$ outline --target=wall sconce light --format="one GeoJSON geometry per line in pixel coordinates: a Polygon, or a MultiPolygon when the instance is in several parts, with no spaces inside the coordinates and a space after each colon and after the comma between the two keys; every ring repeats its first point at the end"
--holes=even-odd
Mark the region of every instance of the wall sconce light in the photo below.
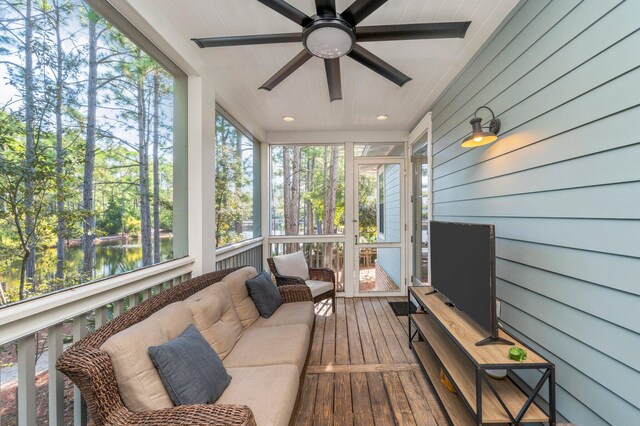
{"type": "Polygon", "coordinates": [[[462,147],[469,148],[477,147],[491,143],[495,141],[501,125],[500,120],[496,118],[492,110],[486,106],[481,106],[475,111],[474,116],[470,121],[472,128],[472,133],[464,139],[461,145],[462,147]],[[483,131],[482,123],[482,119],[477,116],[478,111],[483,108],[488,110],[492,113],[492,118],[488,126],[484,127],[489,131],[483,131]]]}

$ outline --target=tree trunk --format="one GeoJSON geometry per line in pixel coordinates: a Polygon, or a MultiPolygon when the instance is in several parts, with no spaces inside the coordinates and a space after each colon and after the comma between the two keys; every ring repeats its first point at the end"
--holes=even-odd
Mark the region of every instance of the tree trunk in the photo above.
{"type": "Polygon", "coordinates": [[[56,69],[55,92],[56,143],[56,179],[57,201],[57,233],[56,256],[56,267],[55,278],[57,279],[56,288],[60,288],[64,275],[65,248],[64,241],[66,230],[64,214],[63,169],[64,152],[63,144],[62,110],[63,102],[62,97],[63,75],[63,53],[60,30],[60,10],[57,0],[54,4],[54,22],[56,38],[56,69]]]}
{"type": "MultiPolygon", "coordinates": [[[[307,192],[312,192],[312,187],[313,183],[315,164],[315,153],[311,153],[307,161],[307,173],[306,188],[307,192]]],[[[310,199],[307,199],[306,204],[306,235],[310,235],[314,234],[314,222],[313,205],[310,199]]]]}
{"type": "Polygon", "coordinates": [[[31,282],[34,292],[36,287],[35,272],[35,240],[36,240],[34,219],[32,210],[34,198],[33,189],[34,189],[32,171],[35,158],[34,119],[34,107],[33,56],[33,33],[32,10],[32,0],[26,0],[25,27],[25,36],[24,47],[25,51],[24,82],[25,139],[26,137],[25,158],[26,170],[25,177],[25,234],[28,247],[28,254],[24,259],[26,264],[25,268],[26,280],[31,282]]]}
{"type": "Polygon", "coordinates": [[[19,300],[23,300],[25,297],[26,266],[31,253],[25,250],[22,257],[21,262],[20,278],[19,293],[19,300]]]}
{"type": "MultiPolygon", "coordinates": [[[[298,223],[300,211],[300,179],[301,149],[298,145],[292,148],[284,147],[283,163],[284,185],[284,207],[285,229],[285,235],[298,235],[298,223]]],[[[288,253],[295,252],[298,248],[298,244],[287,244],[284,249],[288,253]]]]}
{"type": "Polygon", "coordinates": [[[138,76],[137,85],[137,113],[138,135],[139,171],[140,213],[141,211],[141,238],[143,265],[148,266],[152,264],[151,222],[150,207],[149,180],[149,164],[148,141],[145,136],[146,134],[146,114],[145,95],[144,76],[138,76]]]}
{"type": "Polygon", "coordinates": [[[82,209],[83,213],[83,229],[82,242],[83,256],[82,273],[85,280],[93,279],[93,270],[95,251],[94,243],[95,235],[94,231],[95,225],[95,219],[93,209],[93,203],[96,132],[97,86],[97,34],[96,30],[97,22],[95,17],[90,14],[88,16],[89,42],[89,59],[87,105],[87,122],[84,169],[82,209]]]}
{"type": "MultiPolygon", "coordinates": [[[[235,161],[238,161],[240,167],[238,171],[237,180],[235,183],[235,191],[240,194],[240,198],[242,196],[243,180],[244,177],[242,167],[242,135],[238,130],[234,131],[235,135],[236,149],[236,157],[235,161]]],[[[245,212],[242,212],[238,219],[235,220],[234,227],[235,232],[237,236],[241,236],[243,229],[243,220],[245,216],[245,212]]]]}
{"type": "MultiPolygon", "coordinates": [[[[330,162],[328,166],[327,185],[327,189],[325,193],[323,223],[324,234],[335,234],[335,228],[336,199],[337,185],[337,170],[339,155],[339,147],[333,145],[331,148],[330,162]]],[[[332,260],[332,244],[324,244],[324,254],[323,256],[324,266],[329,266],[332,260]]]]}
{"type": "Polygon", "coordinates": [[[153,239],[154,263],[159,263],[161,259],[160,242],[160,192],[159,169],[159,123],[160,85],[160,75],[159,71],[155,71],[153,77],[153,231],[153,239]]]}

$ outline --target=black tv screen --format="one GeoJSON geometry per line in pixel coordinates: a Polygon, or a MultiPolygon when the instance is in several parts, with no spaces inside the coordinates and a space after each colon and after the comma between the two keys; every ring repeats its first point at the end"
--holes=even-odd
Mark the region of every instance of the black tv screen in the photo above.
{"type": "Polygon", "coordinates": [[[493,225],[471,224],[431,221],[430,229],[431,285],[478,324],[489,332],[492,336],[497,337],[497,323],[495,293],[495,250],[494,229],[493,225]]]}

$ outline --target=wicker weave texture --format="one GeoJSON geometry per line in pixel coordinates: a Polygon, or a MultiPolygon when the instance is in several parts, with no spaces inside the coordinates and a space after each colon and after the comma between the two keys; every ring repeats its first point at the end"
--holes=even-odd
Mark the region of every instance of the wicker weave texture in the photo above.
{"type": "MultiPolygon", "coordinates": [[[[120,398],[114,373],[109,356],[98,349],[109,337],[143,320],[164,307],[174,302],[183,300],[203,289],[221,280],[229,273],[240,268],[233,268],[203,275],[180,284],[155,296],[126,312],[88,336],[75,343],[60,356],[55,367],[69,377],[80,390],[87,404],[93,423],[98,426],[105,425],[123,426],[128,425],[210,425],[256,426],[253,413],[248,406],[218,404],[182,406],[143,413],[134,413],[127,409],[120,398]]],[[[286,297],[294,299],[303,297],[299,289],[287,293],[286,297]]]]}
{"type": "MultiPolygon", "coordinates": [[[[333,270],[326,268],[309,268],[309,274],[311,279],[329,282],[333,282],[333,289],[327,292],[321,294],[313,298],[314,303],[317,303],[327,299],[332,299],[332,311],[335,312],[336,277],[333,270]]],[[[270,270],[276,278],[276,282],[279,287],[293,285],[303,285],[307,286],[305,280],[300,277],[280,275],[277,271],[273,258],[268,258],[267,260],[270,270]]]]}
{"type": "Polygon", "coordinates": [[[283,299],[284,303],[300,302],[307,301],[314,301],[309,286],[296,284],[297,285],[292,285],[282,286],[278,288],[283,299]]]}

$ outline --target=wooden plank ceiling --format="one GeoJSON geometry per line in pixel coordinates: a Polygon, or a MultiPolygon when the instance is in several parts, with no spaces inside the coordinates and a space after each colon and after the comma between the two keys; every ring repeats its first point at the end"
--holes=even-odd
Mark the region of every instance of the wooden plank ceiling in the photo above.
{"type": "MultiPolygon", "coordinates": [[[[409,130],[425,112],[516,4],[518,0],[390,0],[360,24],[369,25],[432,22],[472,21],[465,39],[376,42],[362,43],[365,47],[414,79],[401,88],[347,57],[341,58],[343,100],[330,103],[323,62],[314,57],[271,92],[257,89],[261,85],[303,48],[301,43],[202,49],[199,53],[216,69],[217,78],[216,85],[225,85],[226,102],[231,108],[235,105],[251,114],[264,131],[351,130],[409,130]],[[293,123],[282,122],[283,115],[294,115],[296,119],[293,123]],[[389,114],[389,121],[379,121],[374,118],[379,114],[389,114]]],[[[290,32],[300,31],[300,27],[255,0],[183,0],[178,4],[173,0],[156,0],[155,4],[166,15],[184,38],[290,32]]],[[[310,15],[315,11],[314,0],[290,0],[291,4],[310,15]]],[[[336,0],[337,10],[342,12],[352,0],[336,0]]]]}

